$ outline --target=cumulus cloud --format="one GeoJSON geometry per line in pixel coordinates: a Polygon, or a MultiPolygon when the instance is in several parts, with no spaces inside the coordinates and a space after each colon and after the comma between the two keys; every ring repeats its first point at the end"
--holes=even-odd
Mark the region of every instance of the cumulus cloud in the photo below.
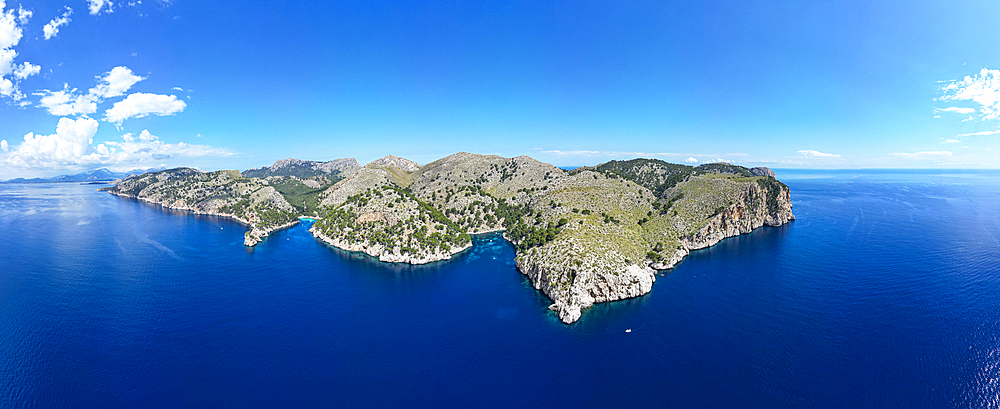
{"type": "Polygon", "coordinates": [[[682,162],[690,164],[694,164],[698,163],[698,159],[697,159],[693,157],[689,157],[682,162]]]}
{"type": "Polygon", "coordinates": [[[117,97],[122,95],[135,84],[146,78],[135,75],[129,68],[122,66],[114,67],[114,68],[103,77],[98,76],[99,84],[94,88],[90,89],[90,94],[103,98],[117,97]]]}
{"type": "Polygon", "coordinates": [[[103,11],[110,13],[112,13],[114,4],[108,0],[88,0],[88,7],[90,15],[95,15],[99,14],[103,11]],[[107,7],[103,6],[107,5],[107,7]]]}
{"type": "Polygon", "coordinates": [[[953,153],[949,151],[921,151],[914,153],[892,153],[889,155],[896,157],[906,159],[939,159],[953,156],[953,153]]]}
{"type": "Polygon", "coordinates": [[[47,109],[50,114],[58,116],[85,115],[92,114],[96,112],[99,100],[94,96],[89,94],[85,95],[78,95],[75,89],[69,89],[68,85],[64,85],[64,89],[56,92],[46,90],[34,94],[42,97],[39,102],[39,106],[47,109]]]}
{"type": "Polygon", "coordinates": [[[168,116],[182,111],[186,106],[186,104],[173,95],[163,95],[147,93],[133,93],[123,100],[114,104],[114,106],[106,111],[104,119],[109,122],[115,123],[119,125],[126,119],[131,118],[139,118],[154,114],[160,116],[168,116]]]}
{"type": "Polygon", "coordinates": [[[13,10],[4,10],[5,6],[4,2],[0,2],[0,49],[7,49],[17,45],[21,38],[23,32],[21,26],[26,22],[27,18],[18,18],[20,15],[13,10]]]}
{"type": "Polygon", "coordinates": [[[956,139],[947,139],[943,141],[941,142],[943,143],[960,143],[963,141],[956,139]]]}
{"type": "Polygon", "coordinates": [[[110,141],[94,145],[93,139],[96,134],[99,124],[97,120],[84,117],[79,119],[61,118],[56,127],[56,133],[49,135],[27,133],[18,147],[10,147],[6,140],[0,141],[0,165],[10,170],[15,169],[50,170],[99,166],[112,167],[131,167],[155,164],[166,159],[182,157],[222,156],[230,156],[236,153],[228,149],[181,142],[168,144],[144,129],[137,138],[129,134],[122,135],[122,141],[110,141]]]}
{"type": "Polygon", "coordinates": [[[95,113],[98,105],[106,98],[120,96],[135,84],[145,78],[133,74],[131,70],[123,66],[114,68],[103,76],[97,76],[98,84],[89,90],[87,94],[78,94],[76,89],[69,89],[68,84],[64,84],[64,90],[58,91],[45,90],[34,94],[42,97],[38,106],[48,109],[49,113],[57,116],[86,115],[95,113]]]}
{"type": "Polygon", "coordinates": [[[24,136],[23,140],[16,150],[5,154],[5,162],[9,165],[20,167],[49,167],[75,163],[90,153],[92,140],[98,128],[98,122],[90,118],[82,118],[75,120],[67,118],[61,118],[57,125],[55,134],[47,135],[37,135],[30,132],[24,136]]]}
{"type": "MultiPolygon", "coordinates": [[[[1000,118],[1000,70],[991,70],[984,67],[978,75],[968,76],[960,80],[949,81],[940,90],[945,94],[937,99],[948,102],[969,101],[978,104],[979,120],[990,120],[1000,118]]],[[[955,108],[943,109],[942,111],[970,114],[977,111],[967,111],[972,108],[955,108]]]]}
{"type": "Polygon", "coordinates": [[[40,71],[40,66],[32,64],[29,62],[24,62],[14,70],[13,74],[17,79],[22,80],[27,78],[30,76],[38,74],[40,71]]]}
{"type": "Polygon", "coordinates": [[[43,32],[45,40],[48,40],[57,35],[60,27],[68,25],[71,20],[69,18],[72,13],[72,9],[66,5],[65,9],[66,11],[59,17],[54,18],[43,27],[43,32]]]}
{"type": "Polygon", "coordinates": [[[18,10],[7,9],[4,1],[0,0],[0,95],[17,100],[22,100],[25,96],[19,89],[20,81],[30,76],[38,73],[39,67],[27,62],[19,66],[14,62],[17,55],[15,48],[24,34],[22,26],[26,24],[32,13],[19,7],[18,10]]]}
{"type": "Polygon", "coordinates": [[[839,154],[835,154],[825,153],[813,150],[800,150],[796,153],[801,156],[813,158],[839,158],[842,156],[839,154]]]}
{"type": "Polygon", "coordinates": [[[172,144],[161,141],[158,136],[152,134],[147,130],[143,130],[137,138],[129,134],[122,135],[122,142],[112,141],[104,143],[108,152],[105,162],[119,164],[134,164],[151,163],[155,161],[160,161],[175,157],[229,156],[234,155],[233,151],[223,148],[215,148],[207,145],[193,144],[182,142],[172,144]]]}

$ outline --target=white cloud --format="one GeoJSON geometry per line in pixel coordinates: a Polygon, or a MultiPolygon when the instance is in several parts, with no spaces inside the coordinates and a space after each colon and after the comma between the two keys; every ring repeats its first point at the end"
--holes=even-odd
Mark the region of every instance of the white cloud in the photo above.
{"type": "Polygon", "coordinates": [[[236,153],[228,149],[182,142],[174,143],[165,143],[147,130],[143,130],[138,138],[126,134],[122,136],[122,141],[110,141],[94,145],[93,139],[96,134],[99,124],[97,120],[85,117],[80,119],[60,118],[56,127],[56,133],[49,135],[38,135],[31,133],[25,135],[21,144],[12,149],[5,139],[0,142],[0,168],[7,170],[30,170],[39,171],[65,169],[74,169],[91,166],[121,167],[123,168],[154,165],[166,159],[182,157],[230,156],[236,153]]]}
{"type": "MultiPolygon", "coordinates": [[[[979,105],[979,120],[990,120],[1000,118],[1000,70],[991,70],[984,67],[978,75],[968,76],[961,80],[948,81],[947,85],[940,87],[944,94],[938,100],[951,102],[958,101],[971,101],[979,105]]],[[[949,111],[968,114],[976,111],[968,112],[949,111]]]]}
{"type": "Polygon", "coordinates": [[[27,18],[19,19],[14,10],[4,10],[5,3],[0,2],[0,49],[7,49],[17,45],[22,37],[22,29],[20,26],[26,22],[27,18]]]}
{"type": "Polygon", "coordinates": [[[961,114],[971,114],[976,112],[975,108],[961,107],[949,107],[947,108],[935,108],[935,112],[949,112],[961,114]]]}
{"type": "Polygon", "coordinates": [[[813,158],[839,158],[842,156],[839,154],[835,154],[825,153],[813,150],[800,150],[796,153],[801,156],[813,158]]]}
{"type": "Polygon", "coordinates": [[[543,150],[542,153],[552,154],[556,155],[587,156],[596,156],[601,155],[601,152],[597,151],[573,150],[569,151],[553,150],[543,150]]]}
{"type": "MultiPolygon", "coordinates": [[[[19,4],[18,15],[18,20],[19,24],[23,25],[27,24],[28,20],[33,16],[33,11],[23,9],[19,4]]],[[[0,2],[1,6],[3,2],[0,2]]]]}
{"type": "Polygon", "coordinates": [[[104,9],[105,9],[104,5],[107,5],[105,12],[112,13],[114,4],[109,0],[88,0],[88,7],[90,15],[95,15],[100,13],[104,9]]]}
{"type": "Polygon", "coordinates": [[[110,141],[98,146],[99,151],[101,145],[108,152],[102,163],[132,164],[150,163],[176,157],[230,156],[236,153],[226,148],[215,148],[207,145],[189,144],[182,142],[171,144],[160,141],[158,136],[152,134],[147,130],[143,130],[137,139],[129,134],[122,135],[122,142],[110,141]]]}
{"type": "Polygon", "coordinates": [[[939,159],[953,156],[953,153],[949,151],[921,151],[914,153],[892,153],[889,155],[896,157],[907,159],[939,159]]]}
{"type": "Polygon", "coordinates": [[[13,95],[17,90],[14,83],[8,79],[0,77],[0,95],[8,96],[9,97],[13,95]]]}
{"type": "Polygon", "coordinates": [[[963,141],[956,139],[947,139],[943,141],[941,142],[943,143],[960,143],[963,141]]]}
{"type": "Polygon", "coordinates": [[[23,99],[25,95],[21,92],[19,87],[20,81],[32,75],[37,74],[40,67],[26,62],[19,66],[14,62],[18,54],[15,49],[23,35],[23,27],[33,13],[18,6],[18,10],[6,10],[6,3],[0,0],[0,95],[11,98],[16,101],[23,99]],[[7,77],[12,74],[12,77],[7,77]]]}
{"type": "Polygon", "coordinates": [[[694,164],[698,163],[698,159],[697,159],[693,157],[686,158],[683,162],[690,164],[694,164]]]}
{"type": "Polygon", "coordinates": [[[97,110],[97,106],[106,98],[120,96],[135,84],[145,78],[133,74],[131,70],[123,66],[114,68],[103,76],[97,76],[98,84],[89,90],[87,94],[78,94],[76,89],[69,89],[68,84],[64,84],[64,89],[60,91],[54,91],[45,90],[34,94],[42,97],[39,102],[39,106],[46,108],[50,114],[58,116],[83,115],[94,114],[97,110]]]}
{"type": "Polygon", "coordinates": [[[175,87],[177,86],[173,87],[172,86],[172,90],[174,90],[183,92],[184,90],[183,88],[179,87],[175,87]]]}
{"type": "Polygon", "coordinates": [[[72,10],[69,6],[65,6],[66,11],[59,17],[54,18],[43,27],[43,31],[45,40],[48,40],[57,35],[60,27],[68,25],[71,20],[70,20],[69,16],[72,15],[72,10]]]}
{"type": "Polygon", "coordinates": [[[1000,133],[1000,130],[996,130],[994,131],[986,131],[970,133],[962,134],[955,136],[958,137],[979,136],[983,136],[996,134],[1000,133]]]}
{"type": "Polygon", "coordinates": [[[120,96],[138,82],[146,78],[135,75],[129,68],[122,66],[114,67],[114,68],[103,77],[97,77],[100,81],[98,85],[94,88],[90,89],[90,94],[103,98],[108,98],[120,96]]]}
{"type": "Polygon", "coordinates": [[[67,118],[61,118],[57,125],[55,134],[49,135],[36,135],[32,132],[25,135],[22,142],[16,150],[5,154],[4,160],[7,164],[17,167],[48,167],[75,163],[90,152],[92,140],[98,128],[98,122],[90,118],[82,118],[75,120],[67,118]]]}
{"type": "Polygon", "coordinates": [[[58,116],[83,115],[92,114],[96,112],[99,100],[94,96],[89,94],[85,95],[76,95],[76,89],[69,90],[68,85],[64,85],[64,90],[54,92],[47,90],[34,94],[42,97],[39,102],[39,106],[47,109],[50,114],[58,116]]]}
{"type": "Polygon", "coordinates": [[[32,75],[37,75],[40,71],[40,66],[32,64],[29,62],[24,62],[14,70],[14,75],[16,79],[22,80],[32,75]]]}
{"type": "Polygon", "coordinates": [[[114,106],[105,112],[105,121],[112,122],[120,125],[125,119],[132,118],[139,118],[154,114],[160,116],[165,116],[180,112],[186,107],[185,103],[179,100],[173,95],[164,95],[145,93],[132,93],[125,99],[114,104],[114,106]]]}
{"type": "Polygon", "coordinates": [[[0,49],[0,78],[9,74],[13,72],[15,69],[14,59],[16,58],[17,54],[14,50],[10,48],[0,49]]]}

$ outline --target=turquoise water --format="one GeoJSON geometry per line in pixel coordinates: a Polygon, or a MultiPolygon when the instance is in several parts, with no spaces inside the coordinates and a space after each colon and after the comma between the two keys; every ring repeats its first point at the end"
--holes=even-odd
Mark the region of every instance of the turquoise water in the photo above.
{"type": "Polygon", "coordinates": [[[391,265],[323,245],[308,234],[308,222],[275,234],[250,251],[242,245],[245,228],[225,220],[170,211],[97,192],[94,185],[0,185],[0,397],[0,407],[445,407],[576,406],[783,407],[996,407],[1000,402],[1000,176],[998,172],[826,171],[778,171],[779,177],[791,187],[797,221],[779,228],[763,228],[693,254],[657,280],[650,295],[587,309],[579,322],[567,327],[545,308],[551,303],[515,270],[512,247],[496,235],[478,238],[473,248],[450,261],[421,266],[391,265]]]}

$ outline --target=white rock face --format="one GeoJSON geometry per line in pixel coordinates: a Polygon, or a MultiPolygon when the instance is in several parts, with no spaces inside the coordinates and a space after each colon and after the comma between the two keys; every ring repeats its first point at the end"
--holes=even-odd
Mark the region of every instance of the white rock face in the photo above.
{"type": "Polygon", "coordinates": [[[421,167],[415,162],[392,155],[388,155],[370,163],[365,166],[381,166],[394,167],[407,172],[415,172],[421,167]]]}
{"type": "Polygon", "coordinates": [[[567,324],[577,321],[581,316],[582,310],[591,307],[596,303],[613,301],[640,296],[650,292],[655,278],[656,270],[649,267],[634,265],[627,265],[621,270],[612,271],[576,270],[571,269],[570,274],[574,279],[567,292],[560,283],[550,281],[550,278],[564,276],[547,269],[563,269],[567,267],[546,266],[533,262],[530,256],[518,258],[517,268],[530,279],[534,288],[548,294],[554,294],[558,297],[549,296],[555,302],[548,308],[558,313],[560,320],[567,324]]]}
{"type": "Polygon", "coordinates": [[[754,167],[749,170],[752,175],[759,176],[763,176],[776,177],[775,173],[769,168],[765,167],[754,167]]]}
{"type": "Polygon", "coordinates": [[[795,218],[791,211],[790,194],[787,190],[780,192],[778,197],[779,209],[774,213],[769,213],[765,197],[766,193],[758,184],[749,184],[748,190],[744,191],[740,198],[721,213],[711,218],[707,224],[695,233],[682,238],[683,243],[688,250],[700,249],[711,246],[726,238],[748,233],[761,226],[779,226],[795,218]]]}

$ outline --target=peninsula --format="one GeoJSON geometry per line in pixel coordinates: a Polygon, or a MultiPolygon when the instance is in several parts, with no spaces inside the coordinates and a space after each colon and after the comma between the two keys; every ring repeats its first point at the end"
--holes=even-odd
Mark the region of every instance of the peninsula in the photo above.
{"type": "Polygon", "coordinates": [[[363,252],[386,262],[424,263],[447,259],[471,246],[471,234],[499,231],[517,248],[516,268],[553,301],[550,307],[567,325],[579,319],[583,310],[597,303],[639,296],[650,292],[658,270],[671,268],[692,250],[712,246],[724,238],[751,232],[761,226],[779,226],[794,219],[789,190],[768,168],[748,168],[719,162],[693,167],[651,159],[633,159],[566,171],[526,156],[510,158],[461,152],[424,165],[391,155],[361,166],[353,158],[322,162],[287,159],[263,168],[209,172],[180,168],[131,176],[106,191],[171,208],[229,217],[248,226],[244,245],[255,246],[271,232],[297,223],[299,215],[318,219],[309,231],[319,240],[345,250],[363,252]]]}

